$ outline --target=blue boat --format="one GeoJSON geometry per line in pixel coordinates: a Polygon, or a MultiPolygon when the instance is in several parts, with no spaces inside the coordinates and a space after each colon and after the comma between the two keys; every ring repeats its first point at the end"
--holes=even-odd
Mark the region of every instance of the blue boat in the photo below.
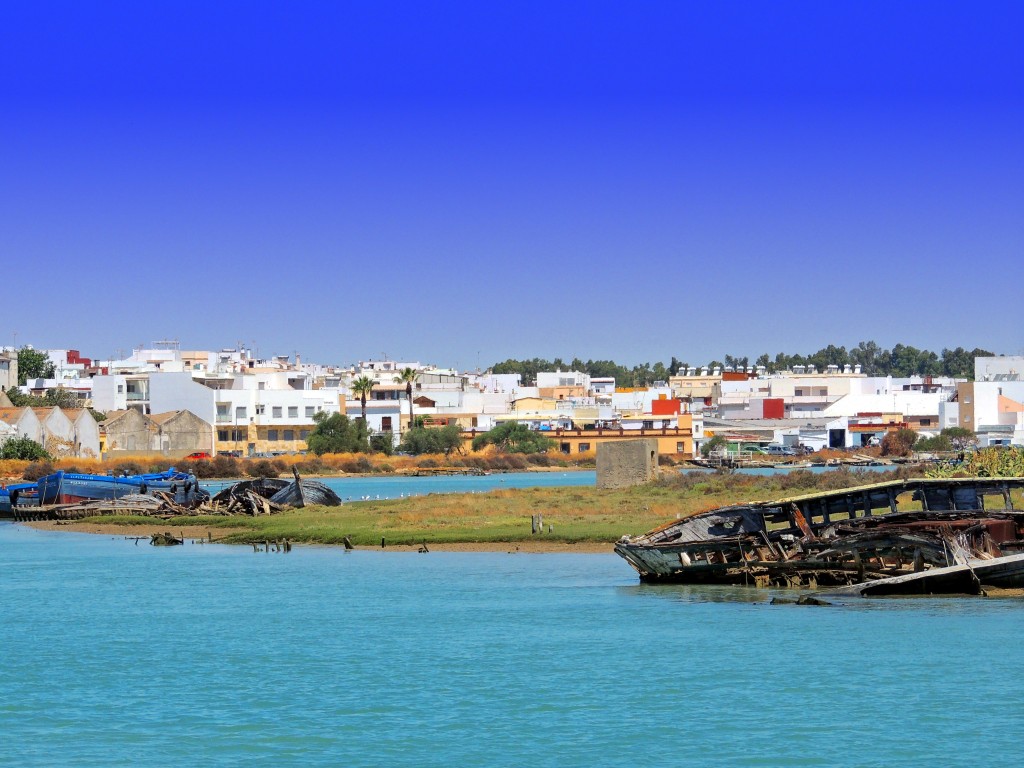
{"type": "Polygon", "coordinates": [[[36,483],[20,483],[6,486],[0,486],[0,515],[5,516],[11,515],[16,507],[26,507],[39,506],[39,498],[38,487],[36,483]]]}
{"type": "Polygon", "coordinates": [[[122,476],[69,473],[61,471],[40,478],[35,485],[41,505],[62,504],[96,500],[109,500],[132,494],[165,495],[179,505],[189,506],[208,498],[208,493],[199,487],[199,482],[194,475],[176,470],[172,467],[165,472],[122,476]]]}

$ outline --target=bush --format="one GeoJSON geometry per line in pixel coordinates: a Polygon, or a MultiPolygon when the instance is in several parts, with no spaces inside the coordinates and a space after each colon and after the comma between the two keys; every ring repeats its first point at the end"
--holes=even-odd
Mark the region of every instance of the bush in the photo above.
{"type": "Polygon", "coordinates": [[[23,479],[30,482],[37,480],[56,471],[54,466],[48,461],[36,461],[28,464],[22,474],[23,479]]]}
{"type": "Polygon", "coordinates": [[[357,459],[352,459],[341,462],[340,467],[344,472],[352,474],[359,474],[372,473],[374,470],[374,465],[366,456],[360,455],[357,459]]]}
{"type": "Polygon", "coordinates": [[[130,460],[124,460],[114,464],[111,468],[115,476],[128,475],[134,475],[143,474],[145,471],[142,465],[137,462],[130,460]]]}
{"type": "Polygon", "coordinates": [[[778,485],[781,490],[806,489],[813,489],[817,484],[817,479],[815,473],[805,469],[797,469],[778,475],[778,485]]]}
{"type": "Polygon", "coordinates": [[[250,461],[247,467],[247,473],[250,477],[259,478],[276,478],[281,473],[273,461],[265,460],[250,461]]]}
{"type": "Polygon", "coordinates": [[[915,444],[918,440],[918,435],[914,430],[908,429],[901,429],[894,432],[887,433],[882,440],[881,445],[881,452],[883,456],[905,456],[911,453],[915,444]]]}
{"type": "Polygon", "coordinates": [[[422,468],[437,468],[439,465],[437,461],[431,458],[427,458],[417,461],[417,467],[422,468]]]}
{"type": "Polygon", "coordinates": [[[323,474],[326,466],[321,458],[314,456],[295,463],[295,467],[300,473],[307,474],[323,474]]]}
{"type": "Polygon", "coordinates": [[[199,479],[209,479],[217,476],[213,462],[207,459],[200,459],[189,463],[190,465],[188,470],[199,479]]]}
{"type": "Polygon", "coordinates": [[[4,443],[0,444],[0,459],[7,460],[47,460],[51,458],[43,446],[27,437],[20,436],[7,439],[4,443]]]}
{"type": "Polygon", "coordinates": [[[12,437],[0,444],[0,459],[10,459],[26,461],[38,461],[51,458],[42,445],[30,437],[12,437]]]}
{"type": "Polygon", "coordinates": [[[530,454],[526,456],[527,461],[535,466],[550,467],[552,463],[550,456],[544,453],[537,453],[535,454],[530,454]]]}
{"type": "Polygon", "coordinates": [[[528,469],[529,465],[527,460],[523,455],[515,454],[507,456],[507,462],[510,469],[520,471],[528,469]]]}
{"type": "Polygon", "coordinates": [[[375,453],[382,453],[387,456],[391,456],[394,450],[392,438],[390,434],[376,434],[371,437],[369,442],[371,451],[375,453]]]}
{"type": "Polygon", "coordinates": [[[233,457],[228,456],[218,455],[211,460],[211,465],[214,477],[235,478],[242,476],[241,468],[238,460],[233,457]]]}

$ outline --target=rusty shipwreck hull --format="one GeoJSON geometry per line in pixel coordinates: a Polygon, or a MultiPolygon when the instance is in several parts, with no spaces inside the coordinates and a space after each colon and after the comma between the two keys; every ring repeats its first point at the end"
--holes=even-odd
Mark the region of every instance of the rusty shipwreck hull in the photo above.
{"type": "Polygon", "coordinates": [[[945,593],[978,592],[980,578],[975,573],[998,575],[1000,586],[1024,586],[1024,568],[997,568],[999,560],[1024,553],[1024,511],[1014,510],[1012,492],[1024,488],[1024,478],[960,478],[893,481],[778,500],[728,506],[672,522],[640,536],[622,538],[614,548],[638,573],[644,582],[796,587],[839,587],[904,578],[892,584],[900,589],[945,593]],[[966,566],[950,576],[937,572],[929,579],[928,571],[966,566]]]}

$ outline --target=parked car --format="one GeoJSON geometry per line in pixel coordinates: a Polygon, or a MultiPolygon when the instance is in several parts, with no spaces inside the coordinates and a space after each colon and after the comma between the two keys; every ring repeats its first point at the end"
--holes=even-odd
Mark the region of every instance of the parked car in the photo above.
{"type": "Polygon", "coordinates": [[[186,456],[185,459],[191,460],[206,459],[211,458],[211,455],[207,452],[198,451],[200,452],[194,452],[186,456]]]}
{"type": "Polygon", "coordinates": [[[796,451],[792,448],[779,444],[769,444],[764,450],[766,454],[777,456],[796,456],[796,451]]]}

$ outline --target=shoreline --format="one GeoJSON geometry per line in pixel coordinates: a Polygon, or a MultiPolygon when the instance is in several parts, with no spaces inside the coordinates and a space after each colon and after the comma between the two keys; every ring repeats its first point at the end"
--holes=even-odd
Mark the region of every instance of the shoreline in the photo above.
{"type": "MultiPolygon", "coordinates": [[[[208,534],[213,533],[212,543],[221,543],[232,546],[251,546],[244,543],[223,542],[216,537],[219,531],[205,526],[172,526],[157,523],[141,525],[123,526],[109,523],[97,524],[69,521],[28,521],[13,524],[48,531],[85,533],[94,535],[123,536],[127,538],[148,537],[159,533],[172,532],[180,538],[208,541],[208,534]]],[[[509,542],[470,542],[426,543],[430,552],[479,552],[541,554],[572,553],[583,554],[613,554],[613,543],[526,540],[509,542]]],[[[356,550],[373,551],[417,552],[421,544],[393,544],[383,548],[375,546],[357,546],[356,550]]],[[[343,549],[343,545],[317,542],[293,542],[292,546],[317,546],[343,549]]]]}

